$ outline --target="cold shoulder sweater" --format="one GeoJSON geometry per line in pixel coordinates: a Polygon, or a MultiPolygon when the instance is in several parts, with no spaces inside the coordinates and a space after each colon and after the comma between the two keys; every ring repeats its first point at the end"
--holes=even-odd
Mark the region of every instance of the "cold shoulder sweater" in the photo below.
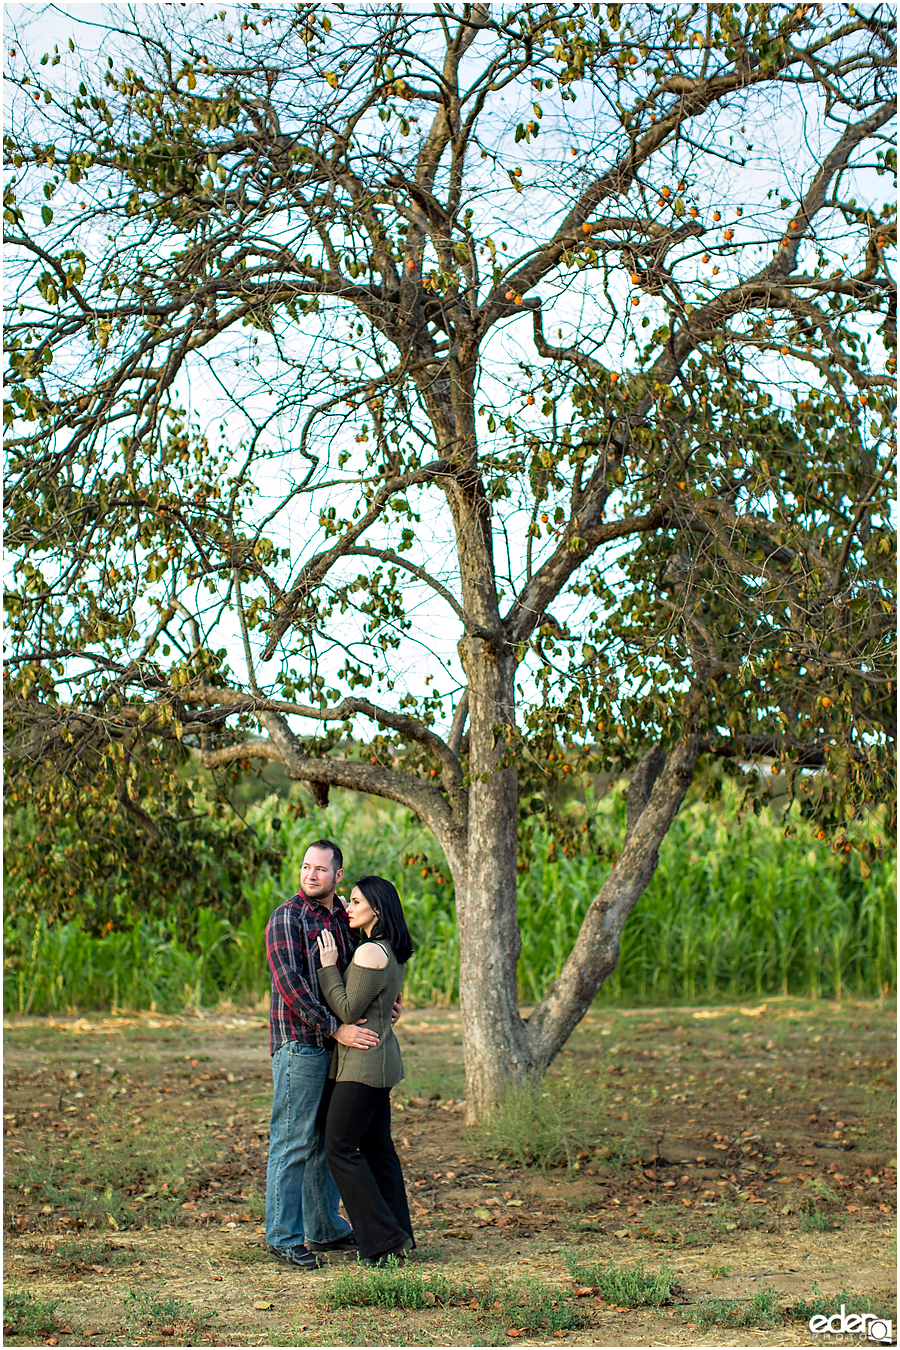
{"type": "Polygon", "coordinates": [[[403,970],[387,940],[376,943],[388,956],[387,966],[379,970],[350,963],[343,979],[336,965],[320,967],[318,973],[320,989],[329,1006],[342,1023],[352,1024],[365,1017],[366,1029],[376,1031],[380,1043],[368,1051],[338,1045],[329,1076],[339,1081],[354,1081],[377,1087],[390,1088],[404,1077],[400,1048],[391,1026],[392,1009],[403,982],[403,970]]]}

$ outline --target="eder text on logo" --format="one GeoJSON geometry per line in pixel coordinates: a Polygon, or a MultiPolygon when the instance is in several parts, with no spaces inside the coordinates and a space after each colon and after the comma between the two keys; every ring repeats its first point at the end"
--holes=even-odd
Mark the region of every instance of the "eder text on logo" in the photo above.
{"type": "Polygon", "coordinates": [[[841,1305],[840,1312],[827,1317],[820,1314],[811,1318],[809,1322],[809,1330],[815,1334],[831,1334],[864,1333],[869,1340],[884,1344],[893,1343],[893,1325],[892,1321],[871,1313],[846,1313],[846,1305],[841,1305]]]}

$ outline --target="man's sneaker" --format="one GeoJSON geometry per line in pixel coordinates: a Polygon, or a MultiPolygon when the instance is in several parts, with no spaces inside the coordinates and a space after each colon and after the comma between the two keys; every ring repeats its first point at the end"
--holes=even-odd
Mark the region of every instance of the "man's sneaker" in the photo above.
{"type": "Polygon", "coordinates": [[[349,1251],[357,1249],[358,1244],[352,1231],[348,1231],[347,1233],[338,1238],[328,1242],[320,1243],[310,1241],[308,1245],[310,1250],[314,1252],[335,1251],[349,1251]]]}
{"type": "Polygon", "coordinates": [[[288,1266],[306,1269],[318,1268],[323,1264],[318,1256],[301,1244],[288,1247],[278,1247],[269,1245],[268,1250],[271,1258],[288,1266]]]}

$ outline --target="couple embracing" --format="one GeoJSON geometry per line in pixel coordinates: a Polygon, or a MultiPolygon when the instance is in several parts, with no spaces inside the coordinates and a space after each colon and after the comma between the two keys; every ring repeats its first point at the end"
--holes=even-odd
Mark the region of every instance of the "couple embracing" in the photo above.
{"type": "Polygon", "coordinates": [[[272,982],[270,1031],[274,1092],[267,1176],[266,1239],[272,1257],[295,1268],[315,1268],[320,1250],[356,1251],[367,1264],[382,1264],[415,1246],[401,1167],[390,1134],[390,1088],[404,1076],[393,1024],[399,1016],[403,966],[413,950],[396,888],[382,877],[365,876],[353,888],[346,904],[335,894],[343,876],[343,853],[332,841],[318,840],[309,846],[302,862],[300,891],[274,911],[266,928],[266,947],[272,982]],[[351,1229],[338,1212],[339,1196],[351,1221],[351,1229]]]}

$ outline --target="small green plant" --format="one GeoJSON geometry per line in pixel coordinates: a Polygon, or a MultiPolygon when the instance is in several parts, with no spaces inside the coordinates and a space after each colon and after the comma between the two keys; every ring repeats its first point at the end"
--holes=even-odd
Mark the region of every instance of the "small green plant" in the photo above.
{"type": "Polygon", "coordinates": [[[71,1238],[30,1249],[35,1253],[49,1260],[55,1267],[75,1269],[84,1266],[105,1264],[115,1266],[132,1263],[140,1260],[138,1249],[132,1246],[124,1246],[102,1239],[95,1241],[83,1238],[71,1238]]]}
{"type": "MultiPolygon", "coordinates": [[[[340,1313],[332,1319],[320,1320],[313,1326],[299,1318],[295,1319],[287,1333],[281,1327],[269,1331],[268,1344],[274,1347],[362,1346],[377,1346],[382,1344],[384,1337],[377,1321],[371,1314],[357,1312],[353,1314],[340,1313]]],[[[397,1339],[394,1344],[405,1344],[403,1340],[397,1339]]]]}
{"type": "MultiPolygon", "coordinates": [[[[501,1277],[476,1290],[464,1283],[455,1283],[438,1272],[421,1273],[398,1262],[382,1269],[344,1267],[336,1276],[326,1296],[327,1306],[333,1310],[363,1305],[378,1308],[425,1309],[441,1305],[462,1304],[507,1326],[513,1325],[526,1332],[567,1330],[584,1325],[584,1316],[565,1291],[536,1280],[524,1280],[501,1277]]],[[[483,1333],[479,1329],[478,1344],[486,1344],[483,1333]]]]}
{"type": "Polygon", "coordinates": [[[480,1307],[485,1311],[495,1314],[504,1324],[530,1333],[563,1331],[584,1326],[585,1316],[564,1290],[535,1280],[502,1278],[494,1280],[476,1296],[480,1307]]]}
{"type": "Polygon", "coordinates": [[[729,1201],[725,1200],[715,1210],[707,1211],[708,1217],[707,1221],[714,1231],[724,1234],[754,1230],[760,1226],[762,1218],[753,1207],[740,1208],[729,1201]]]}
{"type": "Polygon", "coordinates": [[[848,1314],[868,1313],[894,1321],[896,1317],[896,1309],[868,1294],[862,1295],[852,1294],[844,1288],[837,1294],[821,1295],[817,1281],[813,1282],[811,1298],[799,1300],[784,1309],[785,1320],[796,1320],[807,1324],[812,1317],[819,1315],[830,1316],[844,1306],[848,1314]]]}
{"type": "Polygon", "coordinates": [[[43,1332],[52,1332],[55,1328],[55,1311],[59,1304],[58,1300],[51,1301],[40,1299],[27,1291],[13,1289],[4,1293],[3,1304],[3,1330],[5,1336],[21,1337],[29,1341],[43,1332]]]}
{"type": "Polygon", "coordinates": [[[604,1265],[598,1262],[586,1262],[574,1256],[566,1259],[571,1276],[582,1284],[595,1286],[609,1302],[625,1307],[658,1307],[668,1302],[675,1279],[674,1272],[665,1262],[656,1275],[646,1272],[642,1262],[630,1269],[619,1268],[611,1261],[604,1265]]]}
{"type": "Polygon", "coordinates": [[[841,1196],[831,1187],[824,1181],[818,1178],[814,1178],[806,1182],[804,1189],[812,1194],[813,1196],[818,1197],[833,1205],[841,1205],[842,1201],[841,1196]]]}
{"type": "Polygon", "coordinates": [[[647,1227],[655,1228],[659,1231],[667,1230],[678,1235],[681,1230],[680,1226],[684,1216],[683,1207],[663,1202],[657,1202],[644,1207],[644,1222],[647,1227]]]}
{"type": "Polygon", "coordinates": [[[835,1220],[817,1206],[813,1207],[802,1212],[800,1216],[800,1228],[806,1232],[826,1232],[837,1226],[835,1220]]]}
{"type": "Polygon", "coordinates": [[[334,1309],[364,1305],[375,1307],[418,1309],[445,1303],[462,1296],[462,1291],[441,1274],[432,1272],[424,1274],[399,1262],[390,1262],[386,1268],[368,1268],[358,1265],[346,1266],[338,1272],[326,1296],[328,1306],[334,1309]]]}
{"type": "Polygon", "coordinates": [[[769,1287],[755,1293],[751,1299],[716,1299],[702,1300],[681,1311],[681,1316],[705,1330],[715,1326],[730,1328],[752,1327],[773,1328],[780,1320],[779,1296],[774,1288],[769,1287]]]}
{"type": "Polygon", "coordinates": [[[218,1315],[216,1311],[197,1311],[192,1304],[173,1296],[166,1296],[159,1290],[133,1289],[123,1301],[124,1318],[130,1339],[135,1340],[146,1334],[148,1327],[156,1334],[174,1337],[173,1344],[195,1345],[203,1333],[205,1324],[218,1315]]]}
{"type": "Polygon", "coordinates": [[[711,1279],[717,1279],[726,1277],[730,1274],[732,1269],[731,1265],[716,1262],[712,1262],[707,1266],[707,1270],[711,1279]]]}
{"type": "MultiPolygon", "coordinates": [[[[485,1121],[472,1128],[471,1135],[475,1147],[493,1156],[510,1159],[520,1165],[547,1168],[563,1166],[573,1167],[580,1155],[591,1152],[597,1144],[597,1122],[612,1115],[609,1089],[594,1077],[576,1076],[568,1065],[560,1076],[547,1076],[541,1082],[510,1087],[497,1111],[485,1121]]],[[[611,1140],[603,1151],[606,1156],[633,1152],[633,1138],[636,1126],[632,1120],[627,1139],[611,1140]]]]}
{"type": "Polygon", "coordinates": [[[268,1262],[270,1258],[266,1249],[258,1245],[252,1244],[247,1244],[229,1248],[227,1254],[228,1259],[236,1264],[245,1265],[268,1262]]]}

